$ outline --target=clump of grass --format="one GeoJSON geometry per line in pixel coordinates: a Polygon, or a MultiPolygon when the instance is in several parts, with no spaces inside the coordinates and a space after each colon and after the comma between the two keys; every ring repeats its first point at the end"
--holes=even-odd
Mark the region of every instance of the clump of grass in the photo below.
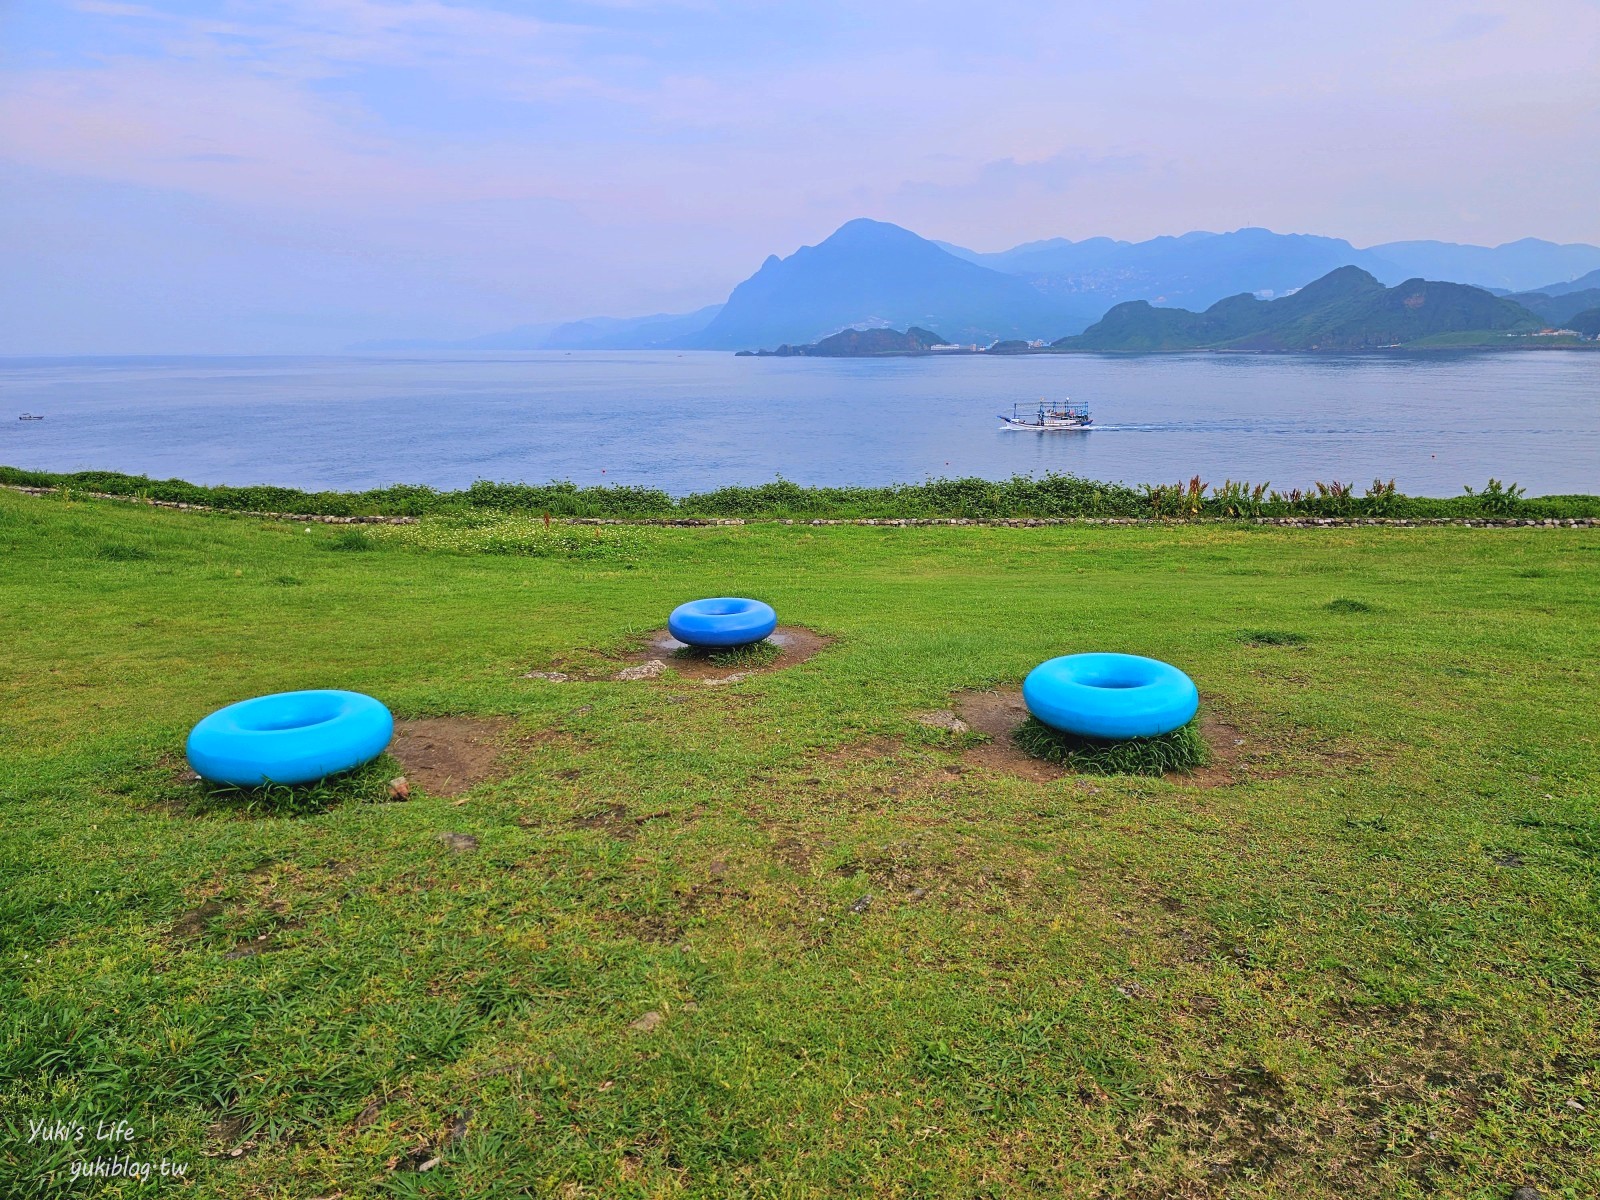
{"type": "Polygon", "coordinates": [[[717,649],[685,647],[674,652],[675,657],[703,659],[716,667],[754,669],[770,665],[782,654],[781,648],[767,639],[754,643],[717,649]]]}
{"type": "Polygon", "coordinates": [[[1352,614],[1369,613],[1375,611],[1373,606],[1358,600],[1340,597],[1330,600],[1324,607],[1330,612],[1344,614],[1352,614]]]}
{"type": "Polygon", "coordinates": [[[1111,741],[1083,738],[1056,730],[1031,717],[1014,734],[1015,743],[1029,755],[1085,773],[1108,775],[1134,775],[1157,776],[1176,771],[1188,771],[1206,765],[1210,760],[1210,751],[1194,721],[1170,733],[1154,737],[1111,741]]]}
{"type": "Polygon", "coordinates": [[[375,539],[365,531],[357,529],[346,529],[330,542],[329,548],[336,551],[361,552],[373,550],[377,545],[375,539]]]}
{"type": "Polygon", "coordinates": [[[1298,646],[1306,644],[1307,640],[1305,636],[1293,632],[1262,630],[1242,631],[1236,635],[1237,639],[1244,644],[1254,646],[1298,646]]]}
{"type": "Polygon", "coordinates": [[[147,561],[155,557],[152,552],[144,548],[116,543],[101,544],[95,556],[105,561],[122,562],[147,561]]]}
{"type": "Polygon", "coordinates": [[[341,804],[382,802],[388,799],[387,781],[399,772],[398,765],[386,754],[372,762],[350,771],[307,784],[292,786],[272,784],[251,788],[201,782],[199,796],[190,807],[194,814],[230,813],[242,816],[293,818],[319,814],[341,804]]]}
{"type": "Polygon", "coordinates": [[[272,583],[278,586],[288,587],[299,586],[303,585],[303,580],[291,574],[282,574],[273,578],[272,583]]]}
{"type": "Polygon", "coordinates": [[[1341,823],[1344,828],[1362,832],[1381,833],[1388,833],[1394,831],[1387,819],[1381,817],[1346,817],[1342,819],[1341,823]]]}

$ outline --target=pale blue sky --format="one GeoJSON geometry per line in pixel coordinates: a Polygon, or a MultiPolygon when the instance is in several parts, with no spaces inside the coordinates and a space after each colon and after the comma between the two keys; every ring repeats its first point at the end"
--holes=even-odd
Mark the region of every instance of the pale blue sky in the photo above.
{"type": "Polygon", "coordinates": [[[144,4],[119,0],[0,0],[0,353],[330,349],[370,336],[460,337],[524,322],[692,308],[719,299],[770,252],[787,253],[864,214],[984,250],[1047,236],[1132,238],[1251,224],[1371,242],[1425,237],[1492,243],[1528,236],[1600,243],[1600,5],[1593,0],[1373,2],[1309,6],[1246,2],[764,4],[692,0],[493,4],[414,0],[283,0],[144,4]]]}

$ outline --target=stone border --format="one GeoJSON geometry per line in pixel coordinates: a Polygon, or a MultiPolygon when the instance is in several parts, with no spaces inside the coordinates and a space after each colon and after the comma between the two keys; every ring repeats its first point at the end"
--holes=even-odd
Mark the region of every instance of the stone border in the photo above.
{"type": "Polygon", "coordinates": [[[857,518],[835,519],[723,518],[607,518],[575,517],[557,518],[567,524],[676,527],[710,527],[754,525],[923,527],[970,526],[1027,528],[1078,525],[1166,526],[1207,524],[1227,526],[1247,524],[1301,528],[1376,526],[1381,527],[1589,528],[1600,526],[1600,518],[1506,518],[1484,517],[1398,518],[1360,517],[1334,518],[1308,517],[1257,517],[1228,518],[1210,517],[1172,518],[1106,517],[1021,518],[857,518]]]}
{"type": "MultiPolygon", "coordinates": [[[[716,527],[753,525],[922,527],[971,526],[1026,528],[1079,525],[1163,526],[1209,524],[1226,526],[1248,524],[1294,528],[1345,528],[1349,527],[1600,528],[1600,518],[1443,517],[1439,518],[1325,517],[1249,517],[1227,518],[1203,516],[1184,518],[1107,517],[1019,518],[851,518],[829,519],[736,518],[638,518],[554,517],[555,522],[573,525],[667,527],[716,527]]],[[[109,493],[80,491],[86,497],[181,510],[228,514],[253,518],[313,523],[411,525],[420,519],[412,516],[361,515],[347,516],[241,510],[109,493]]],[[[6,490],[39,497],[59,494],[62,489],[0,484],[6,490]]],[[[538,514],[527,514],[530,521],[539,519],[538,514]]]]}

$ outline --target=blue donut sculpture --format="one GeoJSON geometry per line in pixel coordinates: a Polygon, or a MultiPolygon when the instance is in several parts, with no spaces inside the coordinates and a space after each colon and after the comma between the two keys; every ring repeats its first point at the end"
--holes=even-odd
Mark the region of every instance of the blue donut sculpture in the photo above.
{"type": "Polygon", "coordinates": [[[1186,674],[1170,664],[1139,656],[1116,653],[1083,653],[1049,659],[1030,672],[1023,684],[1023,700],[1031,715],[1052,728],[1085,737],[1115,739],[1156,736],[1181,728],[1195,716],[1199,701],[1198,689],[1186,674]]]}
{"type": "Polygon", "coordinates": [[[266,784],[294,785],[311,782],[365,764],[380,755],[393,735],[393,719],[386,706],[368,695],[342,690],[308,690],[269,695],[231,704],[205,717],[192,730],[186,744],[187,759],[197,774],[212,782],[248,787],[266,784]]]}
{"type": "Polygon", "coordinates": [[[696,600],[680,605],[671,613],[668,623],[669,631],[674,638],[690,646],[707,647],[727,647],[744,645],[760,641],[773,633],[777,623],[776,611],[769,605],[754,599],[724,597],[696,600]]]}

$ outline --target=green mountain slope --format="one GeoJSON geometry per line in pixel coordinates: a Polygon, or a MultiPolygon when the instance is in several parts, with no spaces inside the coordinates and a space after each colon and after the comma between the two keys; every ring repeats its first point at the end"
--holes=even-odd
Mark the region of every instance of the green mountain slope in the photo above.
{"type": "Polygon", "coordinates": [[[1390,289],[1356,266],[1338,268],[1290,296],[1266,302],[1248,294],[1225,298],[1199,314],[1179,309],[1157,309],[1142,301],[1118,305],[1082,334],[1053,343],[1059,349],[1132,352],[1153,352],[1198,349],[1253,350],[1359,350],[1402,346],[1447,335],[1459,343],[1462,334],[1483,334],[1483,341],[1540,328],[1544,320],[1516,303],[1471,286],[1412,279],[1390,289]]]}
{"type": "Polygon", "coordinates": [[[1538,292],[1514,294],[1507,297],[1540,316],[1553,326],[1566,326],[1574,316],[1587,310],[1600,306],[1600,286],[1587,289],[1556,294],[1538,292]]]}
{"type": "Polygon", "coordinates": [[[944,343],[942,336],[925,329],[913,326],[902,332],[892,329],[848,329],[814,343],[799,345],[784,344],[771,351],[763,350],[758,352],[740,351],[739,356],[770,356],[855,357],[922,352],[944,343]]]}
{"type": "Polygon", "coordinates": [[[1600,338],[1600,305],[1576,314],[1564,323],[1566,327],[1572,329],[1583,336],[1593,338],[1600,338]]]}

